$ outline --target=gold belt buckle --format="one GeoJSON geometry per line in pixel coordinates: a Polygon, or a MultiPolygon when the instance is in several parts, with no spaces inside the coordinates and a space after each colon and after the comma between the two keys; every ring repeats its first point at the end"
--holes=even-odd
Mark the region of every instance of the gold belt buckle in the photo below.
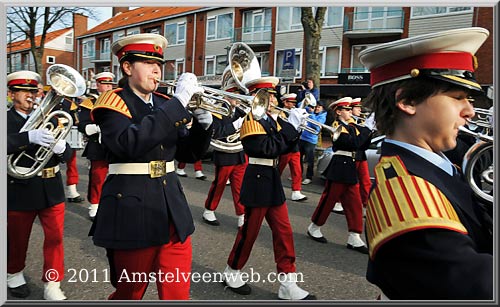
{"type": "Polygon", "coordinates": [[[164,176],[166,173],[166,161],[162,160],[160,161],[150,161],[149,170],[151,179],[152,178],[156,178],[164,176]]]}
{"type": "Polygon", "coordinates": [[[49,168],[47,168],[42,170],[42,176],[40,177],[45,178],[51,178],[55,177],[55,168],[53,167],[49,168]]]}

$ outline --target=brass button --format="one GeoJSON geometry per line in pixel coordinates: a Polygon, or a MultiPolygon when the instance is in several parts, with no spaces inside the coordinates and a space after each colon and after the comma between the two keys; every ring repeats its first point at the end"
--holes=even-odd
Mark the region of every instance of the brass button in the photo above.
{"type": "Polygon", "coordinates": [[[261,177],[259,173],[256,177],[259,178],[261,177]]]}
{"type": "Polygon", "coordinates": [[[188,121],[185,117],[182,121],[184,124],[188,122],[188,121]]]}
{"type": "Polygon", "coordinates": [[[162,145],[160,145],[160,149],[163,150],[164,150],[164,146],[162,145]]]}
{"type": "Polygon", "coordinates": [[[178,123],[177,121],[175,124],[176,127],[179,127],[180,125],[179,121],[178,123]]]}
{"type": "Polygon", "coordinates": [[[123,194],[119,193],[115,196],[118,198],[122,198],[122,195],[123,194]]]}
{"type": "Polygon", "coordinates": [[[163,181],[163,185],[166,186],[167,184],[167,182],[165,178],[163,181]]]}

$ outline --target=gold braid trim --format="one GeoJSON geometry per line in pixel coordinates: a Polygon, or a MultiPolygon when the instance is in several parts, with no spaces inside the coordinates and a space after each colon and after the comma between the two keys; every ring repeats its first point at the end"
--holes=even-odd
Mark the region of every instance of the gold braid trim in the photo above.
{"type": "Polygon", "coordinates": [[[366,220],[366,230],[369,246],[370,259],[374,259],[377,250],[386,242],[407,232],[429,228],[440,228],[467,234],[467,231],[459,219],[454,208],[444,194],[433,185],[424,179],[409,174],[398,156],[382,157],[379,163],[375,166],[376,181],[377,185],[371,192],[367,207],[366,220]],[[396,171],[397,177],[386,179],[384,170],[392,168],[396,171]]]}
{"type": "Polygon", "coordinates": [[[85,108],[91,110],[93,109],[94,103],[93,103],[91,98],[88,98],[86,99],[80,103],[80,107],[85,108]]]}
{"type": "MultiPolygon", "coordinates": [[[[247,136],[254,135],[260,135],[267,134],[267,133],[263,126],[258,121],[254,119],[252,114],[250,111],[245,117],[240,132],[240,140],[247,136]]],[[[281,129],[280,123],[276,122],[277,126],[278,133],[281,129]]]]}
{"type": "Polygon", "coordinates": [[[78,105],[75,101],[71,100],[70,111],[72,111],[77,110],[79,106],[78,105]]]}
{"type": "MultiPolygon", "coordinates": [[[[128,117],[129,118],[133,118],[127,106],[121,97],[117,95],[116,91],[108,91],[100,95],[95,104],[91,112],[93,113],[96,109],[105,108],[113,110],[118,112],[128,117]]],[[[121,89],[117,90],[121,92],[121,89]]]]}
{"type": "MultiPolygon", "coordinates": [[[[340,133],[344,133],[349,134],[349,132],[345,126],[342,126],[340,133]]],[[[336,129],[337,129],[337,127],[341,124],[337,121],[335,121],[332,123],[332,127],[336,129]]]]}
{"type": "Polygon", "coordinates": [[[213,112],[211,112],[212,116],[213,116],[221,120],[222,120],[223,116],[221,114],[213,112]]]}

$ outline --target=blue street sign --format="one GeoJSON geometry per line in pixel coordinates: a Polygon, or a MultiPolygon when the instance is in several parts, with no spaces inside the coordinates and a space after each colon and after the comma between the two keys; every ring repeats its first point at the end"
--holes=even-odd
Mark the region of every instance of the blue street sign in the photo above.
{"type": "Polygon", "coordinates": [[[294,69],[295,68],[294,64],[295,58],[295,49],[286,49],[285,51],[284,49],[283,63],[282,70],[294,69]]]}

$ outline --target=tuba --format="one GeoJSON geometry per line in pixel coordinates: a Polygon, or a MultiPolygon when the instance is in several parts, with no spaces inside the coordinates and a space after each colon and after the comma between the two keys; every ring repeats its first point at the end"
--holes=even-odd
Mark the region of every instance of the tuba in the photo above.
{"type": "Polygon", "coordinates": [[[494,169],[493,142],[494,138],[487,132],[492,131],[491,121],[489,123],[487,116],[490,115],[488,110],[474,108],[476,115],[476,120],[467,120],[471,124],[481,128],[487,133],[475,132],[470,130],[462,126],[458,127],[460,131],[469,135],[474,136],[478,141],[470,147],[464,156],[462,164],[462,169],[466,180],[476,196],[482,201],[490,206],[493,206],[494,169]]]}
{"type": "Polygon", "coordinates": [[[53,108],[58,105],[65,96],[72,97],[77,97],[83,95],[86,89],[85,80],[75,69],[63,64],[54,64],[49,67],[46,74],[48,84],[51,85],[51,89],[30,116],[19,132],[24,132],[45,127],[53,133],[55,140],[49,147],[40,146],[33,157],[24,151],[19,154],[14,158],[15,154],[8,155],[7,174],[18,179],[28,179],[33,177],[43,169],[53,155],[52,149],[59,140],[65,140],[71,129],[73,122],[72,117],[66,112],[60,110],[52,111],[53,108]],[[21,168],[18,164],[22,158],[26,158],[32,161],[30,166],[21,168]],[[57,118],[58,124],[54,125],[51,121],[52,118],[57,118]]]}
{"type": "Polygon", "coordinates": [[[261,70],[257,58],[254,53],[252,49],[244,43],[238,42],[233,44],[229,52],[230,68],[230,72],[233,79],[240,89],[242,89],[245,94],[248,94],[249,92],[248,88],[246,88],[245,84],[250,81],[261,77],[261,70]]]}

